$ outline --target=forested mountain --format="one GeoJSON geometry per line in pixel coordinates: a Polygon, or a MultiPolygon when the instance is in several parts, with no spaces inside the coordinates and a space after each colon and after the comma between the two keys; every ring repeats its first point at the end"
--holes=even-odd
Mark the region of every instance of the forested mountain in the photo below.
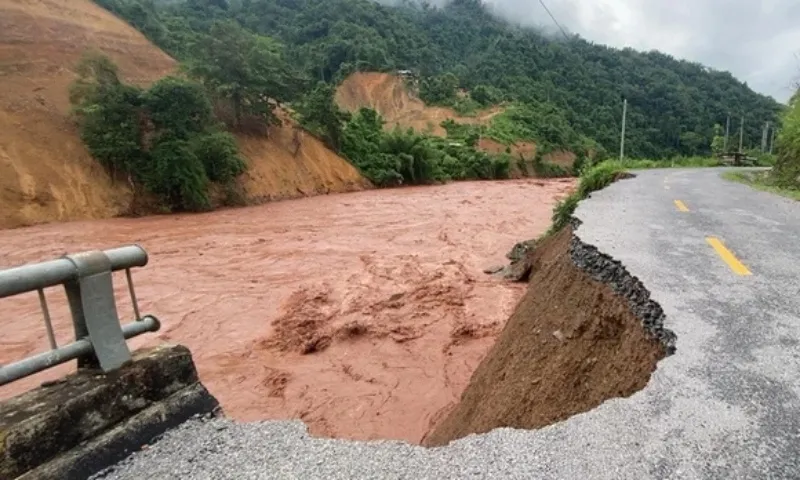
{"type": "Polygon", "coordinates": [[[279,40],[296,68],[311,78],[334,82],[353,70],[413,69],[425,77],[453,73],[462,88],[488,87],[499,99],[535,105],[550,104],[558,108],[562,118],[579,133],[595,139],[611,153],[617,150],[623,95],[629,99],[628,143],[626,150],[632,156],[649,158],[709,153],[715,124],[724,124],[728,112],[735,117],[745,114],[745,144],[759,144],[764,121],[776,121],[780,105],[769,97],[754,92],[727,72],[715,71],[695,63],[677,60],[663,53],[613,49],[574,37],[569,40],[549,38],[533,29],[514,26],[491,15],[480,0],[454,0],[441,9],[407,0],[391,7],[368,0],[97,0],[100,4],[128,20],[160,46],[179,59],[187,59],[195,36],[207,33],[216,20],[233,19],[252,32],[279,40]]]}
{"type": "Polygon", "coordinates": [[[769,97],[756,93],[729,73],[716,71],[657,52],[640,53],[630,49],[618,50],[573,37],[569,40],[548,38],[533,29],[517,27],[492,16],[480,0],[454,0],[442,9],[407,1],[391,7],[368,0],[187,0],[183,1],[123,0],[97,0],[100,4],[128,20],[168,52],[180,59],[188,58],[194,38],[209,31],[215,20],[233,19],[252,32],[280,40],[296,68],[310,77],[333,83],[352,70],[413,69],[425,77],[453,73],[461,87],[469,89],[487,85],[500,98],[534,105],[551,104],[577,132],[595,139],[609,151],[617,151],[623,96],[629,98],[628,153],[633,156],[654,158],[674,155],[709,153],[715,124],[724,124],[727,112],[736,117],[745,114],[745,144],[759,144],[764,121],[776,121],[780,105],[769,97]]]}

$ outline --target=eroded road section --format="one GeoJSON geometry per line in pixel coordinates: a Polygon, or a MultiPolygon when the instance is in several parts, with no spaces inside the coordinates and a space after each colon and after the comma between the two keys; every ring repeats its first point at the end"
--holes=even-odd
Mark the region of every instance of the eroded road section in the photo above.
{"type": "Polygon", "coordinates": [[[188,422],[145,451],[139,452],[108,475],[107,479],[164,478],[197,475],[207,478],[413,478],[418,479],[509,478],[665,479],[800,478],[800,274],[800,204],[721,179],[719,170],[637,172],[637,178],[620,181],[580,204],[576,214],[583,222],[575,234],[621,262],[644,283],[666,314],[665,326],[677,334],[677,353],[659,362],[647,386],[629,398],[609,400],[593,410],[537,431],[502,429],[458,440],[442,448],[430,449],[391,442],[363,443],[309,439],[301,423],[238,424],[225,420],[188,422]],[[716,237],[752,275],[738,275],[705,239],[716,237]],[[675,200],[682,200],[688,211],[676,209],[675,200]]]}
{"type": "MultiPolygon", "coordinates": [[[[363,439],[392,438],[418,442],[444,410],[458,399],[473,371],[487,351],[526,287],[481,273],[488,266],[507,263],[504,255],[517,241],[536,237],[549,227],[552,206],[574,186],[573,180],[543,181],[531,179],[501,182],[471,182],[316,197],[204,214],[83,222],[0,231],[0,267],[48,259],[70,252],[138,242],[150,253],[150,265],[133,273],[142,311],[161,317],[163,331],[134,339],[133,347],[170,341],[190,347],[202,380],[232,419],[245,420],[301,418],[315,435],[363,439]]],[[[0,301],[4,317],[0,346],[0,363],[10,362],[48,348],[36,294],[0,301]]],[[[50,288],[47,293],[60,345],[71,339],[71,328],[64,293],[50,288]]],[[[0,389],[0,397],[7,397],[63,375],[70,368],[65,366],[0,389]]],[[[115,277],[120,311],[132,315],[123,276],[115,277]]]]}

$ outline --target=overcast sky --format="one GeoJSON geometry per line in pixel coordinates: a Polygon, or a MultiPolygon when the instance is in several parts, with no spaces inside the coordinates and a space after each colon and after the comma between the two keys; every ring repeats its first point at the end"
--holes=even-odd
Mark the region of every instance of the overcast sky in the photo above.
{"type": "MultiPolygon", "coordinates": [[[[791,96],[793,82],[800,78],[800,0],[543,0],[555,17],[568,32],[577,33],[589,40],[618,47],[628,46],[641,50],[657,49],[677,57],[701,63],[720,70],[728,70],[756,91],[770,95],[783,102],[791,96]]],[[[537,0],[485,0],[510,20],[544,26],[553,24],[537,0]]]]}

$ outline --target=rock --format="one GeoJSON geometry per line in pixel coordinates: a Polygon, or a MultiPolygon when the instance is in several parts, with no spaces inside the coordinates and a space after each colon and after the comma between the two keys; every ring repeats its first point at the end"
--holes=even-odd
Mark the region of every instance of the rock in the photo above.
{"type": "Polygon", "coordinates": [[[522,282],[527,281],[532,270],[532,264],[526,259],[524,259],[513,263],[504,269],[503,270],[503,278],[517,282],[522,282]]]}
{"type": "Polygon", "coordinates": [[[507,258],[513,262],[516,262],[524,259],[524,257],[534,249],[538,240],[532,239],[526,241],[520,242],[514,245],[514,246],[506,255],[507,258]]]}
{"type": "Polygon", "coordinates": [[[561,342],[563,342],[565,339],[565,335],[559,330],[555,330],[557,331],[552,332],[552,334],[555,338],[561,342]]]}

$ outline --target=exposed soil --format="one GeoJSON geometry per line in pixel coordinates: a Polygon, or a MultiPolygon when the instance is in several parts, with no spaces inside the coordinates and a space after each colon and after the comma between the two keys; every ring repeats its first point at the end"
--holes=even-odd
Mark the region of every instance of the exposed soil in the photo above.
{"type": "Polygon", "coordinates": [[[571,254],[572,229],[568,227],[538,245],[529,258],[533,267],[529,287],[495,344],[476,370],[460,400],[422,442],[429,446],[438,446],[473,433],[482,433],[498,427],[539,428],[593,408],[610,398],[628,396],[645,387],[658,362],[667,352],[664,344],[648,332],[634,313],[627,299],[576,266],[571,254]]]}
{"type": "Polygon", "coordinates": [[[403,78],[386,73],[372,72],[356,72],[347,77],[337,90],[335,100],[340,107],[349,111],[355,111],[363,107],[373,108],[386,120],[385,128],[391,129],[398,125],[403,128],[412,128],[420,132],[430,132],[431,134],[444,137],[447,133],[440,124],[445,120],[450,119],[463,124],[484,124],[489,122],[491,118],[503,112],[503,107],[494,107],[477,112],[474,116],[461,116],[449,108],[425,105],[421,100],[410,93],[403,78]]]}
{"type": "MultiPolygon", "coordinates": [[[[371,72],[356,72],[347,77],[337,89],[335,99],[340,108],[353,112],[363,107],[375,109],[386,120],[385,129],[392,129],[397,126],[444,137],[447,133],[440,124],[449,118],[460,124],[488,124],[492,118],[504,111],[501,105],[482,110],[471,116],[462,116],[450,108],[426,105],[410,91],[404,78],[389,73],[371,72]]],[[[481,138],[478,148],[489,153],[496,154],[505,152],[508,146],[515,161],[510,174],[515,178],[526,176],[536,176],[531,164],[520,165],[518,163],[521,156],[526,162],[533,161],[537,146],[531,142],[518,142],[509,146],[488,138],[481,138]]],[[[547,154],[545,160],[564,167],[571,167],[575,159],[575,153],[559,151],[547,154]]]]}
{"type": "MultiPolygon", "coordinates": [[[[74,70],[84,51],[95,50],[109,56],[118,66],[123,80],[145,87],[162,77],[175,72],[176,62],[129,25],[89,0],[0,0],[0,113],[0,229],[60,220],[103,218],[124,214],[131,210],[133,195],[125,178],[112,180],[103,168],[88,154],[70,117],[69,86],[75,78],[74,70]]],[[[251,168],[242,180],[247,199],[252,202],[322,193],[363,189],[369,185],[352,166],[308,134],[296,132],[291,121],[273,129],[268,137],[238,137],[241,149],[251,168]]]]}
{"type": "Polygon", "coordinates": [[[301,128],[283,112],[278,113],[283,124],[270,127],[268,137],[237,135],[241,154],[247,159],[249,167],[241,179],[248,201],[254,203],[262,203],[266,201],[339,192],[359,191],[372,186],[350,163],[328,148],[319,140],[301,128]]]}
{"type": "MultiPolygon", "coordinates": [[[[505,254],[519,239],[536,237],[549,226],[552,206],[575,187],[572,179],[548,181],[527,179],[498,182],[475,182],[320,196],[202,214],[88,221],[0,231],[0,268],[52,258],[66,253],[138,242],[150,253],[150,265],[133,273],[142,312],[156,314],[164,325],[160,332],[135,338],[132,347],[171,342],[184,344],[192,351],[202,382],[221,403],[227,415],[238,420],[303,418],[314,435],[362,439],[388,438],[417,442],[460,396],[474,370],[493,343],[527,286],[482,273],[486,266],[505,263],[505,254]]],[[[0,340],[0,364],[48,349],[36,293],[0,300],[5,322],[0,340]]],[[[54,288],[46,290],[59,344],[71,339],[72,330],[63,290],[54,288]]],[[[0,388],[3,399],[72,370],[69,364],[0,388]]],[[[126,324],[132,314],[123,275],[117,275],[115,284],[119,309],[126,324]]]]}
{"type": "MultiPolygon", "coordinates": [[[[532,162],[536,154],[536,144],[532,142],[517,142],[509,146],[503,144],[489,138],[484,137],[479,140],[478,148],[488,153],[495,154],[505,153],[508,148],[514,161],[512,170],[512,174],[516,179],[520,176],[536,176],[533,167],[532,162]]],[[[568,168],[573,166],[576,156],[574,153],[565,151],[556,151],[544,155],[543,160],[553,164],[568,168]]]]}
{"type": "Polygon", "coordinates": [[[140,85],[147,84],[170,72],[174,67],[174,61],[152,45],[138,32],[89,0],[0,0],[0,151],[0,228],[64,219],[107,217],[123,212],[132,198],[126,182],[114,183],[99,164],[87,153],[69,116],[68,87],[75,78],[73,70],[85,49],[96,48],[118,63],[123,79],[140,85]]]}

